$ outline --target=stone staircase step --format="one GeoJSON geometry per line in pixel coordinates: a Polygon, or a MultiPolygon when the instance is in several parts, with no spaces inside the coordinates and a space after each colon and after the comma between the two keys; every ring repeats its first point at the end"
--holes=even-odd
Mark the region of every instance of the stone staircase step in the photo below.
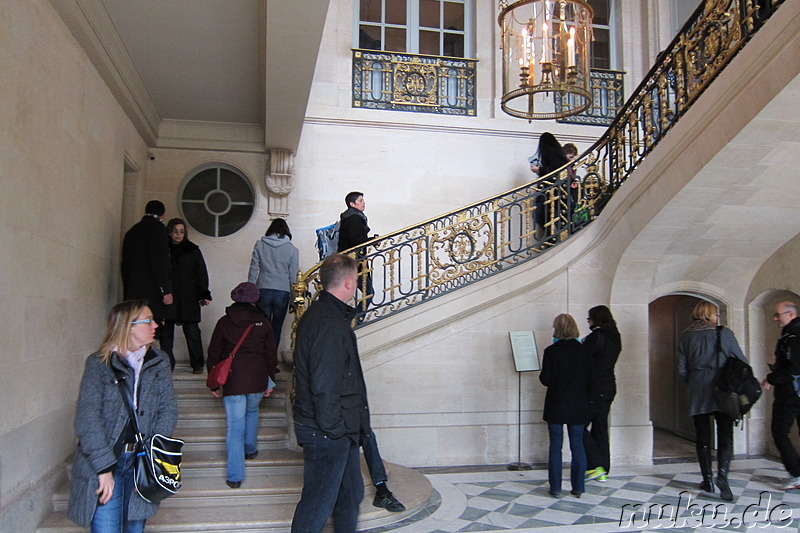
{"type": "MultiPolygon", "coordinates": [[[[147,522],[147,532],[176,533],[186,532],[209,533],[215,532],[236,533],[263,531],[278,532],[288,532],[296,503],[299,498],[302,481],[302,472],[293,476],[248,476],[240,489],[229,489],[224,482],[224,478],[187,480],[181,493],[163,502],[157,514],[147,522]]],[[[388,525],[412,516],[424,506],[432,492],[430,482],[422,475],[410,469],[387,464],[391,469],[389,482],[396,495],[408,508],[404,513],[393,513],[371,506],[375,490],[370,486],[366,488],[366,495],[361,505],[359,529],[368,529],[388,525]]],[[[50,514],[40,525],[36,533],[83,533],[86,529],[79,528],[67,520],[64,512],[65,500],[64,496],[56,505],[58,511],[50,514]]],[[[329,523],[325,530],[332,531],[329,523]]]]}
{"type": "MultiPolygon", "coordinates": [[[[179,494],[164,501],[156,515],[147,522],[147,531],[151,533],[220,533],[289,532],[295,506],[300,496],[303,480],[302,453],[289,448],[286,412],[290,375],[288,371],[279,374],[276,390],[260,404],[258,440],[259,457],[246,461],[246,478],[240,489],[231,489],[225,484],[226,472],[225,438],[226,420],[222,401],[211,396],[205,385],[205,375],[196,375],[179,366],[173,375],[179,408],[179,421],[174,436],[186,440],[182,470],[184,485],[179,494]]],[[[362,458],[362,474],[365,484],[366,498],[362,501],[359,529],[377,528],[403,520],[422,509],[432,493],[430,482],[418,472],[389,463],[385,463],[391,488],[408,509],[403,513],[392,513],[370,505],[375,494],[362,458]]],[[[68,503],[68,484],[57,489],[53,495],[53,510],[39,526],[37,533],[76,533],[87,531],[70,523],[65,514],[68,503]]],[[[325,531],[333,531],[329,523],[325,531]]]]}
{"type": "MultiPolygon", "coordinates": [[[[182,410],[176,426],[176,431],[183,432],[188,432],[193,428],[213,428],[226,427],[226,416],[221,403],[215,408],[207,408],[195,410],[182,410]]],[[[286,427],[286,415],[284,405],[261,405],[259,412],[259,427],[286,427]]]]}

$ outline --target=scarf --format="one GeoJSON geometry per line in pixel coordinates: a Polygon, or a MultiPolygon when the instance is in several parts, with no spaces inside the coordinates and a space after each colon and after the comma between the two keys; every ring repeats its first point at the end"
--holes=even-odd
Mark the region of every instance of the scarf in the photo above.
{"type": "MultiPolygon", "coordinates": [[[[137,394],[139,379],[144,357],[149,347],[145,345],[134,351],[128,351],[121,357],[134,371],[134,376],[133,399],[134,407],[137,407],[138,401],[138,394],[137,394]]],[[[115,349],[118,353],[120,352],[115,349]]]]}
{"type": "Polygon", "coordinates": [[[367,235],[370,231],[367,217],[364,212],[357,209],[351,206],[347,210],[340,215],[340,219],[343,220],[351,216],[356,215],[360,216],[364,221],[366,228],[367,235]]]}

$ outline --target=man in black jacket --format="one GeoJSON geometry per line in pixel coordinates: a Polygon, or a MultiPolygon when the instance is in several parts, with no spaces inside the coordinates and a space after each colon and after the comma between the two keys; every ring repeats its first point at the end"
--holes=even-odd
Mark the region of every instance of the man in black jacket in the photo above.
{"type": "Polygon", "coordinates": [[[365,493],[360,469],[359,436],[371,433],[366,390],[355,335],[350,325],[356,311],[346,303],[354,296],[358,278],[356,262],[348,256],[337,254],[326,258],[320,269],[320,280],[324,289],[303,315],[297,326],[294,357],[296,384],[296,396],[293,407],[295,432],[299,446],[303,446],[304,466],[304,483],[300,501],[295,510],[291,531],[295,533],[313,533],[321,531],[328,517],[332,516],[336,533],[355,532],[357,524],[359,505],[365,493]]]}
{"type": "MultiPolygon", "coordinates": [[[[340,214],[340,228],[337,252],[342,252],[363,244],[370,239],[368,235],[370,230],[367,217],[364,213],[365,207],[364,193],[354,191],[347,194],[345,198],[345,203],[349,208],[340,214]]],[[[360,274],[358,281],[358,288],[362,293],[363,303],[359,306],[365,313],[371,302],[374,292],[371,272],[364,272],[367,261],[359,262],[358,270],[360,274]]],[[[366,254],[366,247],[357,250],[356,259],[361,260],[366,254]]]]}
{"type": "MultiPolygon", "coordinates": [[[[165,205],[157,200],[151,200],[146,205],[144,217],[125,234],[122,249],[121,271],[123,286],[123,296],[124,300],[137,299],[146,299],[159,326],[164,325],[164,320],[173,317],[172,305],[173,300],[167,232],[162,221],[165,213],[165,205]]],[[[155,336],[161,340],[164,330],[159,327],[155,336]]],[[[175,362],[171,356],[171,365],[174,370],[175,362]]]]}
{"type": "Polygon", "coordinates": [[[782,334],[778,340],[775,352],[775,363],[769,367],[771,371],[761,384],[764,390],[775,388],[771,428],[773,439],[790,478],[781,489],[788,490],[800,488],[800,458],[789,437],[789,433],[795,421],[800,425],[800,319],[798,306],[790,301],[777,304],[773,318],[782,328],[782,334]]]}

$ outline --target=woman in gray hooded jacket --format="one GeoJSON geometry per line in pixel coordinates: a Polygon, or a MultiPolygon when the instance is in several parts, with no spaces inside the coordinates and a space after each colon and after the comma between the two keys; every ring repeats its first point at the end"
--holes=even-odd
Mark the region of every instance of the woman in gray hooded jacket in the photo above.
{"type": "Polygon", "coordinates": [[[276,218],[271,223],[265,235],[255,245],[252,256],[248,277],[248,281],[255,284],[259,288],[260,296],[258,304],[268,318],[272,327],[276,348],[280,343],[282,325],[285,319],[291,297],[291,286],[299,269],[299,251],[291,242],[292,235],[286,221],[281,218],[276,218]]]}

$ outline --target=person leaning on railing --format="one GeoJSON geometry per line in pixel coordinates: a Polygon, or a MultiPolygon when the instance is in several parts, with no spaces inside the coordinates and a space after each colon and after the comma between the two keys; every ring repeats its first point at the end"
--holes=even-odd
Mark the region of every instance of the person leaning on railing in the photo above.
{"type": "MultiPolygon", "coordinates": [[[[537,157],[533,158],[530,167],[531,171],[542,177],[567,164],[568,160],[562,147],[553,134],[549,132],[544,132],[540,137],[537,153],[537,157]]],[[[536,207],[534,220],[536,225],[535,229],[536,237],[538,239],[544,237],[545,217],[544,194],[538,193],[535,199],[536,207]]]]}

